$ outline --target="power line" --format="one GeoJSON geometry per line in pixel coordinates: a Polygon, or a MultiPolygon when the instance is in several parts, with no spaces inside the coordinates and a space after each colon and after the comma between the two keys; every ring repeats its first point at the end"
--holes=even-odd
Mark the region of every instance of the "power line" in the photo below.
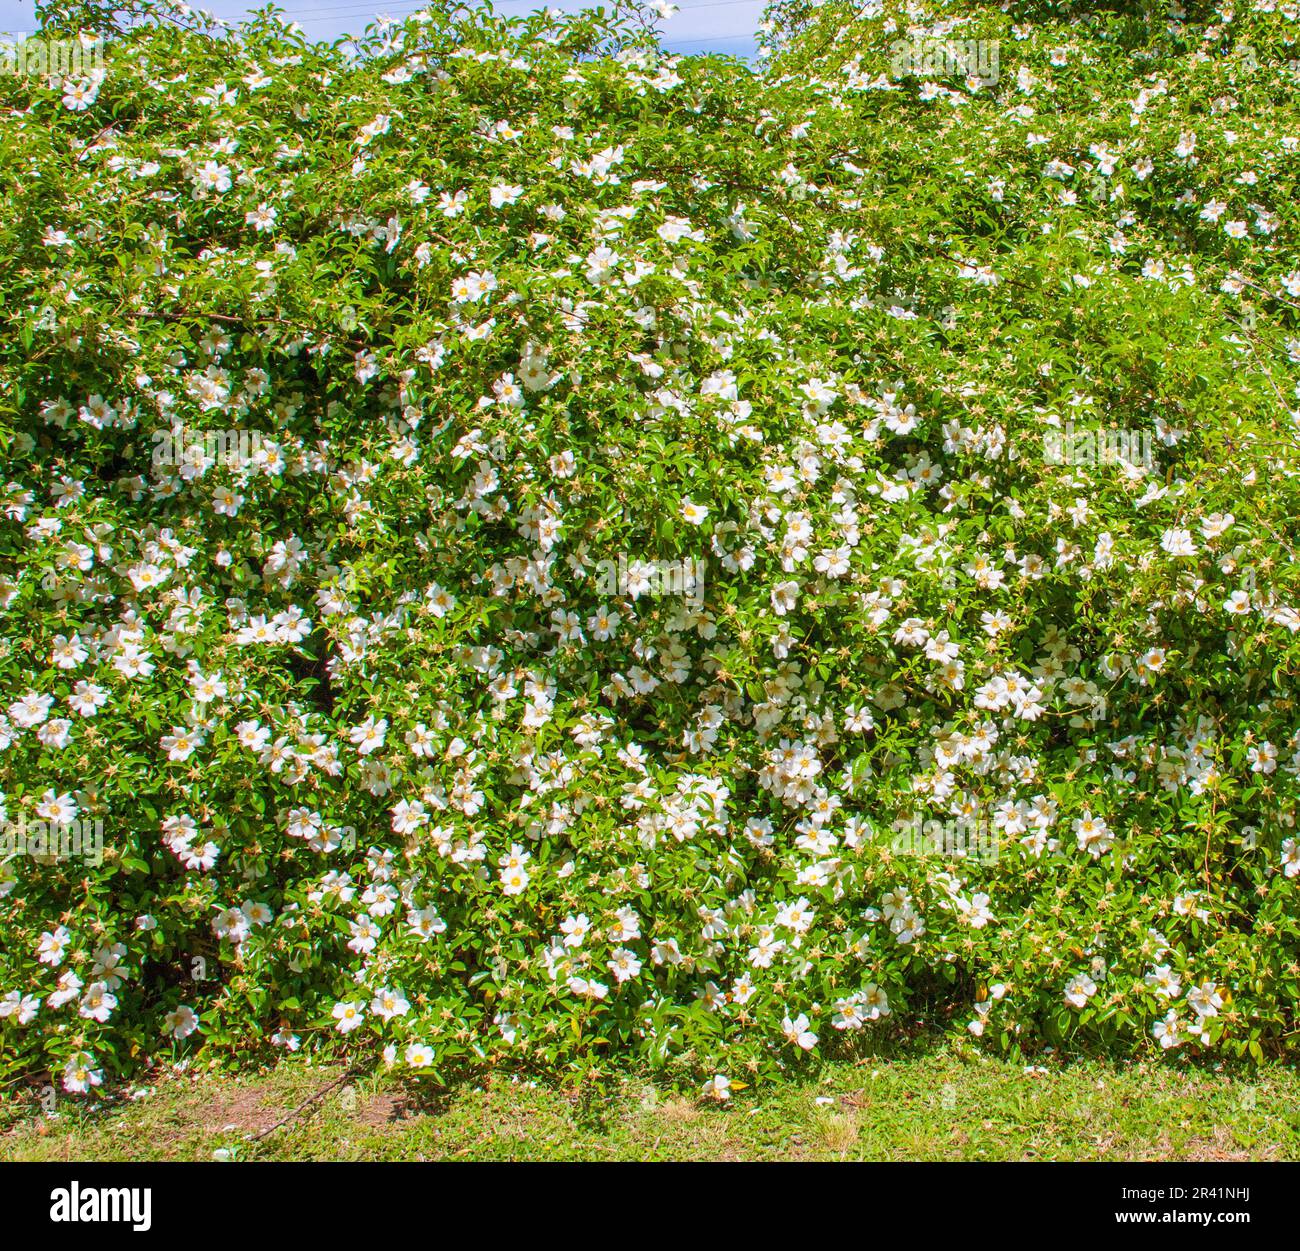
{"type": "Polygon", "coordinates": [[[692,45],[703,43],[720,43],[738,40],[746,40],[752,42],[757,42],[754,36],[749,34],[737,34],[739,35],[705,37],[689,40],[670,40],[666,42],[676,46],[692,45]]]}

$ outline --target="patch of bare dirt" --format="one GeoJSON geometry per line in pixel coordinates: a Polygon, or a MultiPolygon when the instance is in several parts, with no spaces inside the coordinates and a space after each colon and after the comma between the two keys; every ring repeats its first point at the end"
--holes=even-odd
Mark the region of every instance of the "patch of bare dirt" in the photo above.
{"type": "Polygon", "coordinates": [[[419,1115],[420,1111],[406,1095],[385,1093],[373,1097],[357,1110],[356,1119],[359,1124],[369,1127],[382,1127],[406,1120],[419,1115]]]}
{"type": "Polygon", "coordinates": [[[659,1115],[669,1122],[686,1123],[694,1121],[700,1116],[700,1109],[694,1103],[680,1096],[675,1096],[664,1102],[659,1109],[659,1115]]]}
{"type": "Polygon", "coordinates": [[[227,1097],[222,1097],[202,1105],[197,1110],[197,1117],[207,1132],[217,1133],[228,1130],[232,1126],[245,1133],[259,1133],[276,1124],[285,1115],[283,1110],[266,1104],[262,1091],[254,1088],[234,1092],[227,1097]]]}

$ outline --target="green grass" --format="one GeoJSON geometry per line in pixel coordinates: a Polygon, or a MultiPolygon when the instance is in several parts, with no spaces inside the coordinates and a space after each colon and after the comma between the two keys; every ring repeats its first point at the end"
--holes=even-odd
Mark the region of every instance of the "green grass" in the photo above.
{"type": "Polygon", "coordinates": [[[831,1066],[816,1079],[741,1091],[726,1105],[705,1105],[630,1077],[592,1096],[495,1073],[445,1089],[384,1074],[347,1078],[299,1111],[300,1105],[344,1076],[343,1067],[293,1058],[263,1073],[235,1076],[206,1071],[159,1076],[146,1094],[93,1108],[62,1098],[52,1119],[24,1097],[8,1100],[0,1160],[211,1160],[219,1150],[239,1159],[432,1160],[772,1160],[1051,1159],[1126,1160],[1300,1159],[1300,1073],[1278,1065],[1232,1076],[1203,1069],[1083,1062],[1027,1073],[1024,1065],[977,1055],[962,1046],[947,1045],[923,1053],[831,1066]]]}

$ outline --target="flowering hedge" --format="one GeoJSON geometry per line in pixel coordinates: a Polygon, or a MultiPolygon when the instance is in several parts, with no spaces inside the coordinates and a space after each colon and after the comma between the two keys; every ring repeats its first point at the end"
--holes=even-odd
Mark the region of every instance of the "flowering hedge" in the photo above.
{"type": "Polygon", "coordinates": [[[1255,1056],[1293,1046],[1300,989],[1300,850],[1293,825],[1300,767],[1297,421],[1299,359],[1297,8],[1262,0],[1150,23],[1122,6],[885,3],[772,9],[762,65],[665,55],[638,12],[506,20],[440,5],[347,46],[314,44],[269,14],[229,30],[147,1],[118,26],[85,5],[47,9],[45,37],[103,34],[102,61],[79,76],[0,74],[4,338],[0,342],[0,787],[11,855],[0,869],[0,1076],[51,1072],[73,1092],[203,1047],[213,1056],[331,1044],[434,1075],[476,1059],[566,1071],[635,1059],[725,1098],[732,1084],[859,1048],[898,1024],[938,1013],[989,1046],[1255,1056]],[[934,821],[982,830],[981,854],[906,854],[899,837],[934,821]],[[938,38],[997,56],[958,64],[938,38]]]}

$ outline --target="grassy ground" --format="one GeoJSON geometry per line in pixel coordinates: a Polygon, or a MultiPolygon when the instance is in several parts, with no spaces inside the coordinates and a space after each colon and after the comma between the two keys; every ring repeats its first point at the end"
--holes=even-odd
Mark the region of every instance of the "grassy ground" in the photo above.
{"type": "Polygon", "coordinates": [[[207,1072],[159,1076],[145,1095],[94,1112],[65,1098],[53,1119],[12,1100],[0,1142],[0,1160],[175,1159],[513,1160],[1004,1159],[1300,1159],[1300,1073],[1277,1065],[1239,1076],[1161,1066],[1079,1063],[1042,1072],[944,1047],[915,1054],[833,1067],[813,1081],[741,1092],[726,1106],[705,1106],[631,1078],[594,1099],[499,1074],[444,1091],[382,1075],[347,1079],[342,1068],[290,1059],[269,1072],[236,1078],[207,1072]]]}

